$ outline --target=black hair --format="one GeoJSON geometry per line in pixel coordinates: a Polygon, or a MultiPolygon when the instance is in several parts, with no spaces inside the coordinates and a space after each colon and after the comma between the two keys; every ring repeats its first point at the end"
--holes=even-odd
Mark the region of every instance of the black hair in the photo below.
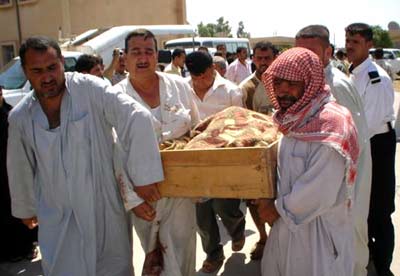
{"type": "Polygon", "coordinates": [[[376,50],[375,48],[374,54],[374,58],[377,59],[383,59],[384,53],[383,49],[381,48],[377,48],[376,50]]]}
{"type": "Polygon", "coordinates": [[[336,57],[340,59],[343,59],[345,56],[345,54],[343,50],[339,49],[336,53],[336,57]]]}
{"type": "Polygon", "coordinates": [[[345,28],[345,32],[351,34],[349,35],[354,35],[358,34],[363,37],[366,41],[372,41],[373,39],[373,33],[372,29],[368,24],[362,23],[354,23],[349,25],[345,28]]]}
{"type": "Polygon", "coordinates": [[[277,55],[279,51],[278,50],[271,42],[265,41],[258,41],[253,48],[253,56],[255,53],[256,49],[258,49],[262,51],[269,51],[267,50],[271,49],[275,57],[277,55]]]}
{"type": "Polygon", "coordinates": [[[153,33],[150,31],[146,29],[136,29],[128,34],[125,39],[125,53],[127,53],[128,49],[128,43],[131,38],[136,37],[143,37],[145,41],[146,40],[149,38],[153,39],[155,47],[155,49],[156,53],[158,49],[157,45],[157,41],[153,33]]]}
{"type": "Polygon", "coordinates": [[[217,51],[219,47],[220,48],[222,45],[226,50],[226,45],[222,43],[220,43],[216,45],[216,46],[217,51]]]}
{"type": "Polygon", "coordinates": [[[78,59],[75,66],[75,70],[79,72],[89,72],[92,68],[98,64],[102,64],[99,58],[93,55],[82,54],[78,59]]]}
{"type": "Polygon", "coordinates": [[[325,45],[325,47],[329,47],[330,43],[329,38],[330,34],[328,28],[322,25],[310,25],[303,28],[299,31],[297,33],[295,37],[295,39],[304,38],[304,39],[311,38],[317,38],[321,40],[325,45]]]}
{"type": "Polygon", "coordinates": [[[172,53],[172,59],[176,58],[174,57],[179,57],[183,54],[186,54],[185,50],[184,50],[180,48],[176,48],[178,49],[174,49],[172,53]]]}
{"type": "Polygon", "coordinates": [[[210,54],[202,51],[196,51],[187,55],[185,62],[187,68],[190,73],[194,75],[199,75],[205,72],[208,68],[212,67],[213,63],[213,60],[210,54]]]}
{"type": "Polygon", "coordinates": [[[19,53],[20,58],[22,67],[24,67],[26,63],[26,57],[25,59],[26,52],[30,49],[32,49],[36,51],[43,52],[47,51],[48,48],[52,48],[56,50],[57,56],[57,57],[61,58],[62,57],[61,50],[57,42],[51,38],[44,36],[34,36],[29,38],[22,44],[20,48],[19,53]]]}
{"type": "Polygon", "coordinates": [[[247,48],[243,47],[237,47],[236,52],[236,54],[238,54],[242,52],[242,50],[246,50],[247,52],[247,48]]]}

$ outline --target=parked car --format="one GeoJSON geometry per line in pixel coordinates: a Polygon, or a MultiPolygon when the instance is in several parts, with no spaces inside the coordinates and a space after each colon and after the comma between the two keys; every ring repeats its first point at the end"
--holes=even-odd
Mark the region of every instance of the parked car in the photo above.
{"type": "MultiPolygon", "coordinates": [[[[400,74],[400,49],[390,48],[383,48],[384,55],[383,58],[390,63],[395,73],[397,73],[399,76],[400,74]]],[[[371,48],[369,52],[373,57],[374,55],[375,48],[371,48]]]]}
{"type": "MultiPolygon", "coordinates": [[[[29,82],[26,78],[21,65],[20,58],[16,57],[5,66],[0,72],[0,83],[3,87],[3,96],[9,105],[15,106],[26,94],[30,92],[31,86],[29,82]]],[[[64,65],[65,71],[74,71],[78,57],[83,54],[79,52],[62,51],[64,57],[65,63],[64,65]]]]}

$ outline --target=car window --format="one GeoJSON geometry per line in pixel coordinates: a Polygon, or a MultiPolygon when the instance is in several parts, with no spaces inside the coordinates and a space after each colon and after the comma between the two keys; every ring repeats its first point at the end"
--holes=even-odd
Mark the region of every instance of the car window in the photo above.
{"type": "Polygon", "coordinates": [[[26,78],[22,69],[21,64],[19,59],[14,59],[4,67],[2,71],[0,73],[0,84],[6,89],[17,89],[22,88],[26,81],[26,78]]]}
{"type": "Polygon", "coordinates": [[[77,61],[76,58],[72,57],[68,57],[63,59],[65,60],[64,67],[66,72],[71,72],[75,71],[75,66],[77,61]]]}

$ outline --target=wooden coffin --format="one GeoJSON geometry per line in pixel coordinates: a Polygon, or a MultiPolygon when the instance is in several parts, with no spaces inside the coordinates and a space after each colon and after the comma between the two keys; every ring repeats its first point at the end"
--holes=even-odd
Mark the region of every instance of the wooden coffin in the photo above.
{"type": "Polygon", "coordinates": [[[163,197],[182,197],[239,198],[247,199],[266,198],[274,198],[276,194],[276,177],[277,149],[278,141],[267,147],[225,148],[201,150],[185,150],[161,151],[161,155],[164,169],[165,179],[160,185],[160,191],[163,197]]]}

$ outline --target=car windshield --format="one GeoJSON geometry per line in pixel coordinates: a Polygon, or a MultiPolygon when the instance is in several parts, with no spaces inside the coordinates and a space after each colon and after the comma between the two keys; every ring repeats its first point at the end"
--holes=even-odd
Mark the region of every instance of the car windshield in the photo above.
{"type": "Polygon", "coordinates": [[[19,59],[15,59],[11,61],[0,71],[0,85],[1,85],[6,89],[18,89],[22,87],[25,83],[26,82],[26,78],[22,69],[19,59]]]}
{"type": "Polygon", "coordinates": [[[395,54],[396,58],[400,58],[400,50],[396,50],[392,52],[395,54]]]}

